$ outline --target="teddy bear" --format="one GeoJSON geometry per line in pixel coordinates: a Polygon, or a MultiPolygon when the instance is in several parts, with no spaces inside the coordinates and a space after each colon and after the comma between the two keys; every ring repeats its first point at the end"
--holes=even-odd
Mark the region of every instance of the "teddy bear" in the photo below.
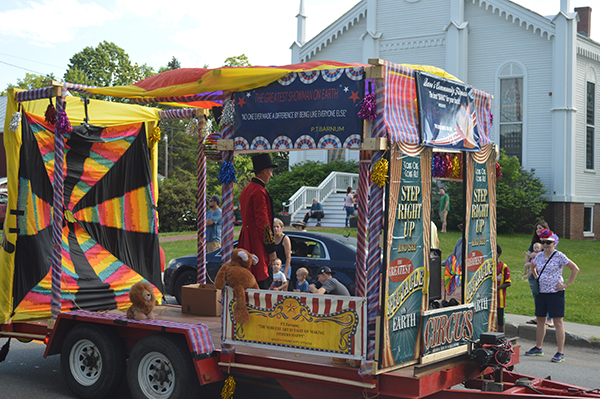
{"type": "Polygon", "coordinates": [[[249,269],[254,264],[258,264],[258,257],[243,249],[237,249],[233,251],[231,261],[222,265],[217,274],[214,285],[218,289],[223,289],[226,283],[234,290],[234,295],[237,301],[233,312],[235,321],[241,324],[249,321],[249,314],[246,303],[245,296],[245,289],[249,288],[258,289],[258,285],[254,276],[249,269]]]}
{"type": "Polygon", "coordinates": [[[132,304],[127,311],[127,318],[137,320],[155,319],[153,311],[156,301],[156,299],[152,285],[146,281],[139,281],[130,288],[129,297],[132,304]]]}

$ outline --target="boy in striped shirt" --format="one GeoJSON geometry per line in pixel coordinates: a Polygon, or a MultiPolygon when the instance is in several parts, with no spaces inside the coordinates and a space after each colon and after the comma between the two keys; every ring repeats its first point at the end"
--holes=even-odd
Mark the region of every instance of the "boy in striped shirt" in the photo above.
{"type": "Polygon", "coordinates": [[[508,266],[498,259],[502,253],[502,248],[498,245],[497,246],[497,299],[498,325],[497,332],[505,332],[505,313],[504,315],[506,300],[506,289],[511,286],[510,273],[508,266]]]}

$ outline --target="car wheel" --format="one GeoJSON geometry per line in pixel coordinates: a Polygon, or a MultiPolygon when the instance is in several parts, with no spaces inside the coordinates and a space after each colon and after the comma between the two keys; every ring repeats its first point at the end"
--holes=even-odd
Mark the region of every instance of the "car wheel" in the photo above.
{"type": "Polygon", "coordinates": [[[173,294],[178,304],[181,305],[181,290],[182,286],[191,284],[195,284],[197,280],[197,272],[194,270],[185,270],[178,276],[173,287],[173,294]]]}
{"type": "Polygon", "coordinates": [[[140,340],[134,347],[130,355],[127,370],[127,377],[131,395],[137,399],[185,399],[193,397],[194,392],[198,392],[199,386],[197,375],[188,349],[183,340],[177,340],[178,337],[159,334],[155,334],[140,340]]]}
{"type": "Polygon", "coordinates": [[[110,330],[86,324],[81,324],[69,332],[64,341],[61,352],[61,370],[68,387],[78,396],[84,398],[103,398],[109,396],[119,388],[125,372],[126,361],[124,348],[120,345],[121,339],[116,333],[110,330]]]}

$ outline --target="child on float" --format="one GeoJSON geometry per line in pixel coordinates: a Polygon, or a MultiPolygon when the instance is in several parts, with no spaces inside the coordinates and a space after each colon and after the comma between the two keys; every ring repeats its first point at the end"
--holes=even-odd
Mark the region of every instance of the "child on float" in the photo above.
{"type": "Polygon", "coordinates": [[[272,267],[273,271],[273,281],[270,286],[270,290],[284,291],[287,289],[288,283],[287,279],[285,275],[281,270],[282,262],[278,257],[273,263],[272,267]]]}

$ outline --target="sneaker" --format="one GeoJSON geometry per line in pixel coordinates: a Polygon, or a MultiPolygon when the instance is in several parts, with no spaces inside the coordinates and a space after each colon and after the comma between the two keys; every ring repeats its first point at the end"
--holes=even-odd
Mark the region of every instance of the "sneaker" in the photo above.
{"type": "Polygon", "coordinates": [[[533,348],[528,351],[525,352],[525,355],[530,356],[541,356],[544,354],[542,349],[535,346],[533,348]]]}
{"type": "Polygon", "coordinates": [[[554,362],[563,362],[565,359],[564,354],[558,352],[552,357],[551,361],[554,362]]]}
{"type": "Polygon", "coordinates": [[[316,227],[320,227],[321,225],[319,221],[316,225],[316,227]]]}

